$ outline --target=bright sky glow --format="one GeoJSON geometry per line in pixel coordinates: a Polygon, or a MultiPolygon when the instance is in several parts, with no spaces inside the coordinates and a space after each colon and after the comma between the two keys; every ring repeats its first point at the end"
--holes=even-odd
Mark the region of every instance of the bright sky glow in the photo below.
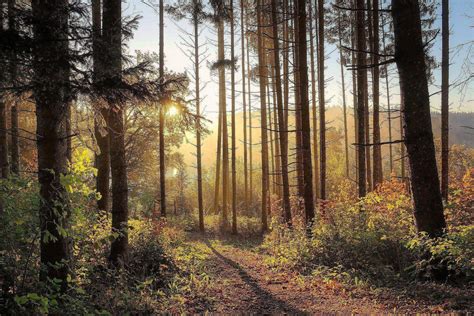
{"type": "MultiPolygon", "coordinates": [[[[474,40],[473,32],[474,22],[474,1],[464,0],[450,0],[451,58],[450,77],[452,84],[462,76],[462,68],[467,55],[467,47],[460,48],[461,44],[474,40]]],[[[124,6],[126,14],[137,14],[142,16],[139,27],[136,31],[134,37],[128,44],[130,54],[137,50],[158,52],[158,14],[140,0],[130,0],[124,6]]],[[[187,49],[183,44],[181,37],[186,37],[185,32],[192,32],[191,26],[187,20],[175,21],[168,15],[165,19],[165,66],[169,70],[192,73],[192,63],[184,53],[187,49]]],[[[216,60],[217,50],[215,43],[216,36],[212,25],[202,25],[203,31],[200,37],[201,44],[206,44],[202,49],[207,49],[208,59],[202,63],[201,74],[202,83],[208,85],[202,90],[204,112],[205,116],[212,120],[216,118],[218,108],[217,87],[217,78],[209,68],[209,64],[216,60]]],[[[326,90],[328,107],[340,105],[342,100],[337,48],[331,45],[327,45],[326,78],[327,76],[326,90]]],[[[459,111],[474,112],[474,92],[471,84],[462,95],[458,89],[451,89],[450,94],[451,111],[459,111]]],[[[435,94],[440,88],[441,70],[439,66],[434,72],[435,81],[430,88],[432,111],[439,111],[441,94],[435,94]]],[[[242,97],[240,93],[241,68],[241,61],[236,75],[237,86],[236,107],[241,110],[242,97]]],[[[441,49],[441,35],[439,34],[435,41],[435,45],[432,52],[440,61],[441,49]]],[[[236,57],[240,60],[240,25],[236,25],[236,57]]],[[[398,89],[395,90],[397,78],[393,77],[392,82],[394,90],[392,103],[396,105],[398,101],[398,89]]],[[[350,80],[346,79],[348,100],[352,100],[350,96],[351,84],[350,80]]],[[[436,17],[436,26],[440,26],[441,20],[440,7],[436,17]]],[[[258,106],[258,95],[253,93],[254,106],[258,106]]],[[[251,55],[251,64],[256,65],[256,57],[251,55]]],[[[258,85],[253,85],[252,89],[254,93],[258,91],[258,85]]],[[[471,47],[471,63],[474,56],[471,47]]],[[[389,1],[385,1],[384,6],[388,5],[389,1]]],[[[226,36],[227,45],[230,37],[226,36]]],[[[346,72],[347,77],[350,78],[350,73],[346,72]]],[[[230,56],[227,50],[226,57],[230,56]]],[[[227,98],[231,97],[228,91],[227,98]]]]}

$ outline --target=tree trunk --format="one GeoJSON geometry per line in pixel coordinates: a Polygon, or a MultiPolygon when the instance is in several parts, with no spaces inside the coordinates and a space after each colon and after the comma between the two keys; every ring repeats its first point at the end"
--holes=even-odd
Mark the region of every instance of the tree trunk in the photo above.
{"type": "MultiPolygon", "coordinates": [[[[403,119],[404,113],[403,115],[404,101],[404,92],[402,89],[402,85],[400,80],[400,98],[399,119],[399,129],[400,139],[403,140],[404,138],[403,122],[404,118],[403,119]]],[[[403,182],[406,183],[406,172],[405,161],[406,157],[405,150],[405,145],[404,143],[400,143],[400,149],[399,147],[400,155],[400,177],[403,182]]]]}
{"type": "Polygon", "coordinates": [[[194,13],[193,17],[194,31],[194,64],[195,68],[196,112],[196,126],[195,124],[196,132],[196,156],[197,170],[198,202],[199,224],[199,230],[203,233],[205,229],[204,224],[203,191],[202,190],[202,156],[201,149],[202,151],[201,138],[201,124],[200,117],[201,119],[200,100],[200,79],[199,36],[199,22],[197,13],[198,5],[198,1],[194,0],[194,13]]]}
{"type": "MultiPolygon", "coordinates": [[[[222,177],[222,209],[223,223],[225,227],[228,225],[228,213],[227,215],[228,206],[229,188],[228,190],[229,170],[228,143],[227,109],[226,105],[225,80],[225,68],[222,64],[219,68],[219,96],[220,110],[222,117],[222,160],[223,158],[222,167],[223,172],[222,177]]],[[[218,23],[218,61],[224,61],[225,57],[224,42],[224,22],[221,16],[218,23]]]]}
{"type": "Polygon", "coordinates": [[[443,199],[447,201],[448,199],[449,169],[449,0],[442,0],[442,86],[441,115],[441,171],[441,191],[443,199]]]}
{"type": "MultiPolygon", "coordinates": [[[[308,5],[310,20],[309,18],[310,50],[310,56],[311,78],[312,111],[312,125],[313,129],[312,133],[313,139],[313,163],[314,177],[313,181],[314,191],[314,200],[317,201],[319,194],[319,168],[318,145],[318,128],[317,124],[316,87],[316,69],[318,72],[318,78],[319,76],[319,66],[315,67],[315,52],[313,38],[313,22],[312,6],[310,2],[308,5]]],[[[316,29],[316,36],[315,36],[317,45],[319,48],[318,42],[317,23],[315,23],[316,29]]],[[[315,10],[317,6],[317,0],[315,2],[315,10]]]]}
{"type": "MultiPolygon", "coordinates": [[[[357,74],[359,72],[352,70],[352,96],[354,124],[354,143],[357,144],[359,139],[358,132],[358,110],[357,101],[358,97],[357,80],[358,79],[357,74]]],[[[351,50],[352,48],[351,57],[351,61],[353,65],[357,65],[356,50],[356,33],[354,30],[354,24],[356,24],[356,14],[352,13],[353,22],[351,26],[351,50]]],[[[355,156],[355,179],[357,184],[359,183],[358,176],[359,164],[358,160],[359,152],[359,146],[355,144],[354,148],[355,156]]]]}
{"type": "MultiPolygon", "coordinates": [[[[278,197],[278,199],[282,199],[282,179],[281,158],[280,160],[281,155],[281,151],[279,137],[278,116],[277,103],[276,82],[275,75],[276,71],[275,69],[276,67],[273,63],[272,68],[272,83],[273,109],[273,125],[272,129],[273,129],[275,145],[274,144],[275,150],[275,154],[274,158],[275,164],[275,175],[276,179],[275,186],[275,193],[278,197]]],[[[276,35],[277,41],[278,39],[278,35],[276,35]]]]}
{"type": "Polygon", "coordinates": [[[246,69],[245,46],[244,18],[244,1],[240,0],[241,14],[240,13],[241,27],[241,54],[242,62],[241,66],[242,70],[242,93],[243,115],[243,133],[244,155],[244,209],[248,211],[249,201],[249,190],[248,183],[249,185],[248,176],[248,155],[247,122],[247,113],[246,90],[246,69]]]}
{"type": "Polygon", "coordinates": [[[373,49],[373,64],[375,65],[373,69],[373,141],[374,145],[373,150],[373,182],[375,189],[383,180],[382,158],[381,151],[381,145],[379,144],[381,141],[380,131],[379,104],[379,79],[380,75],[378,63],[379,63],[379,13],[378,9],[379,5],[379,0],[373,0],[373,43],[372,41],[373,49]]]}
{"type": "Polygon", "coordinates": [[[356,34],[357,44],[356,42],[357,55],[357,126],[358,166],[358,185],[359,197],[364,197],[366,194],[366,152],[364,147],[366,134],[365,131],[365,120],[366,116],[365,114],[366,106],[365,108],[367,85],[367,71],[365,67],[366,61],[366,48],[365,21],[364,0],[356,0],[356,34]]]}
{"type": "MultiPolygon", "coordinates": [[[[370,145],[370,121],[369,98],[368,82],[366,78],[365,91],[364,97],[365,99],[364,103],[365,109],[364,113],[365,129],[365,143],[370,145]]],[[[371,165],[371,155],[370,146],[365,146],[366,172],[366,178],[368,191],[372,191],[373,187],[372,182],[373,177],[371,165]]],[[[372,38],[373,40],[372,31],[372,20],[371,1],[367,0],[367,5],[365,8],[367,11],[367,17],[366,21],[368,30],[368,35],[369,49],[371,48],[372,38]]],[[[372,56],[369,54],[369,60],[372,60],[372,56]]],[[[373,73],[372,68],[370,68],[372,73],[373,73]]],[[[364,40],[368,40],[365,37],[364,40]]]]}
{"type": "Polygon", "coordinates": [[[345,162],[346,178],[349,178],[349,151],[348,138],[347,115],[346,99],[345,92],[345,86],[344,67],[344,63],[342,51],[342,34],[340,17],[340,13],[338,13],[338,29],[339,51],[340,64],[341,80],[342,89],[343,113],[344,140],[345,162]]]}
{"type": "Polygon", "coordinates": [[[412,191],[415,209],[414,213],[417,230],[421,232],[425,232],[432,237],[440,236],[446,228],[437,169],[431,121],[428,86],[426,71],[424,46],[422,39],[419,4],[417,0],[392,0],[392,13],[394,26],[395,44],[395,54],[404,100],[403,104],[405,140],[409,159],[412,191]]]}
{"type": "Polygon", "coordinates": [[[325,201],[326,197],[326,139],[325,104],[325,63],[324,40],[324,0],[318,0],[318,66],[319,74],[318,79],[319,89],[319,109],[320,131],[320,175],[319,173],[320,181],[320,198],[325,201]]]}
{"type": "MultiPolygon", "coordinates": [[[[249,129],[249,137],[248,141],[249,151],[249,200],[252,204],[253,200],[253,142],[252,133],[253,135],[252,126],[252,103],[251,94],[252,96],[251,87],[251,76],[249,48],[249,40],[250,39],[246,38],[246,42],[247,50],[246,48],[247,66],[247,76],[248,98],[248,105],[249,111],[248,109],[249,115],[248,119],[249,129]]],[[[248,27],[248,12],[246,15],[246,24],[248,27]]]]}
{"type": "MultiPolygon", "coordinates": [[[[236,133],[235,110],[235,67],[231,67],[231,131],[232,135],[231,142],[231,162],[232,184],[232,233],[237,235],[237,190],[236,157],[236,133]]],[[[231,19],[230,23],[231,41],[231,60],[234,61],[234,25],[235,21],[234,10],[233,4],[234,0],[230,0],[230,9],[231,19]]]]}
{"type": "Polygon", "coordinates": [[[297,12],[296,1],[293,1],[293,33],[292,31],[293,38],[291,39],[292,43],[294,40],[293,55],[293,64],[294,86],[295,117],[296,141],[295,147],[296,151],[296,161],[297,189],[297,193],[299,197],[303,197],[304,193],[303,172],[303,165],[302,142],[301,111],[301,99],[300,88],[301,88],[299,72],[299,60],[298,56],[299,48],[299,41],[297,41],[296,26],[298,22],[297,20],[298,18],[297,12]]]}
{"type": "MultiPolygon", "coordinates": [[[[271,169],[269,178],[270,178],[269,187],[270,186],[272,194],[276,194],[276,190],[275,163],[274,139],[272,129],[272,104],[270,96],[271,96],[271,89],[270,91],[271,82],[270,78],[272,75],[271,65],[268,65],[267,70],[268,77],[267,82],[267,116],[268,120],[267,124],[269,131],[268,135],[269,137],[270,150],[269,161],[271,169]]],[[[269,204],[269,214],[273,213],[272,212],[272,203],[269,204]]],[[[267,56],[266,59],[269,60],[270,56],[267,56]]],[[[271,38],[271,35],[265,35],[271,38]]],[[[267,50],[270,51],[271,47],[267,50]]]]}
{"type": "MultiPolygon", "coordinates": [[[[95,117],[94,124],[95,136],[99,150],[99,152],[95,157],[95,165],[97,169],[96,187],[102,198],[97,202],[99,210],[109,211],[110,189],[109,185],[110,177],[110,150],[109,137],[107,128],[109,124],[108,121],[109,112],[106,106],[98,102],[99,112],[100,117],[95,117]]],[[[93,39],[93,56],[94,78],[94,84],[101,80],[101,39],[102,35],[101,26],[101,0],[92,0],[92,7],[93,39]]]]}
{"type": "MultiPolygon", "coordinates": [[[[392,139],[393,141],[392,132],[392,118],[390,98],[389,74],[389,72],[388,65],[385,65],[385,78],[386,92],[387,104],[387,108],[388,118],[387,116],[388,123],[389,145],[389,157],[390,175],[392,174],[393,170],[393,150],[392,139]]],[[[384,29],[385,21],[382,15],[382,38],[383,50],[386,54],[385,31],[384,29]]]]}
{"type": "MultiPolygon", "coordinates": [[[[7,118],[7,104],[4,98],[4,94],[3,91],[0,95],[0,178],[8,178],[10,169],[8,155],[9,155],[8,148],[8,141],[7,118]]],[[[0,30],[4,30],[4,12],[3,3],[0,3],[0,30]]],[[[5,76],[5,72],[1,71],[0,74],[0,88],[4,85],[6,86],[7,77],[5,76]]],[[[2,209],[2,203],[0,200],[0,212],[2,209]]]]}
{"type": "Polygon", "coordinates": [[[268,199],[269,175],[268,160],[268,149],[267,124],[266,93],[265,89],[267,84],[266,61],[264,47],[264,43],[262,31],[263,24],[262,13],[262,0],[257,0],[257,29],[259,69],[260,99],[261,125],[261,149],[262,185],[261,215],[261,225],[262,232],[266,232],[268,229],[267,217],[268,199]]]}
{"type": "Polygon", "coordinates": [[[68,1],[64,0],[34,0],[32,4],[32,13],[36,22],[33,29],[35,41],[33,66],[34,72],[34,84],[33,93],[36,105],[38,162],[38,178],[40,186],[41,205],[40,210],[40,227],[41,231],[40,246],[40,260],[45,269],[40,276],[43,281],[56,278],[61,280],[64,291],[67,284],[66,280],[69,272],[67,262],[70,256],[67,236],[62,231],[67,228],[67,222],[70,210],[67,202],[65,189],[61,183],[60,179],[67,171],[66,109],[70,98],[69,93],[69,64],[65,61],[69,59],[68,44],[64,37],[68,26],[68,13],[67,9],[68,1]]]}
{"type": "Polygon", "coordinates": [[[282,45],[283,53],[283,100],[284,122],[285,130],[288,130],[288,122],[289,110],[288,112],[289,104],[289,83],[290,79],[289,74],[289,55],[290,51],[289,44],[289,23],[289,18],[291,15],[288,3],[288,0],[283,0],[283,15],[284,19],[283,24],[283,41],[282,45]]]}
{"type": "MultiPolygon", "coordinates": [[[[221,163],[222,141],[222,114],[220,110],[220,104],[219,107],[218,121],[217,136],[217,142],[216,165],[215,179],[214,194],[214,210],[215,214],[218,214],[220,208],[219,207],[219,199],[220,185],[221,163]]],[[[220,94],[220,90],[219,88],[219,92],[220,94]]],[[[220,103],[220,98],[219,101],[220,103]]]]}
{"type": "Polygon", "coordinates": [[[280,63],[280,54],[278,34],[277,7],[277,0],[271,0],[272,10],[272,22],[273,32],[275,35],[273,38],[273,49],[275,68],[275,73],[276,103],[278,118],[278,124],[280,148],[280,152],[282,187],[282,198],[283,218],[288,226],[292,225],[291,211],[289,187],[288,166],[288,134],[285,126],[283,102],[280,63]]]}
{"type": "MultiPolygon", "coordinates": [[[[165,113],[164,104],[160,104],[159,119],[159,163],[160,185],[160,212],[162,217],[166,217],[167,214],[166,209],[166,178],[165,145],[164,139],[165,121],[165,113]]],[[[159,0],[159,76],[161,81],[164,82],[164,7],[163,0],[159,0]]]]}
{"type": "Polygon", "coordinates": [[[312,180],[311,145],[310,119],[309,112],[308,87],[307,47],[306,34],[306,0],[296,0],[297,8],[296,40],[298,43],[298,65],[299,69],[298,73],[300,84],[301,119],[302,142],[303,174],[303,187],[306,224],[308,228],[312,226],[315,217],[314,206],[312,180]]]}
{"type": "MultiPolygon", "coordinates": [[[[11,153],[11,170],[14,175],[19,175],[20,167],[19,144],[19,139],[18,135],[19,131],[18,124],[18,104],[14,98],[11,103],[10,107],[11,123],[11,148],[9,148],[11,153]]],[[[8,0],[9,27],[10,30],[15,33],[17,32],[17,25],[15,17],[16,0],[8,0]]],[[[12,58],[13,62],[10,63],[10,81],[13,86],[17,85],[16,84],[17,78],[17,63],[13,61],[16,59],[15,53],[12,53],[12,58]]]]}
{"type": "MultiPolygon", "coordinates": [[[[109,132],[112,185],[112,231],[121,233],[112,242],[109,259],[113,265],[122,265],[127,261],[128,249],[128,191],[127,172],[124,137],[125,132],[123,118],[123,105],[119,104],[109,104],[109,132]]],[[[122,17],[121,10],[121,0],[103,0],[103,40],[108,49],[108,53],[104,61],[104,73],[106,77],[113,82],[120,82],[122,67],[122,46],[121,21],[122,17]]]]}

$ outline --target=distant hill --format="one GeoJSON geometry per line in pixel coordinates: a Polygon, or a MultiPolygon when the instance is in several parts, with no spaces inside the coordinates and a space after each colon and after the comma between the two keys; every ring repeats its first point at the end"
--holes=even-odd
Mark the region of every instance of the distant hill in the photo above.
{"type": "MultiPolygon", "coordinates": [[[[474,113],[450,113],[450,144],[462,144],[474,148],[474,130],[462,126],[474,127],[474,113]]],[[[207,126],[211,132],[203,141],[203,165],[210,168],[215,162],[216,157],[217,125],[217,121],[207,126]]],[[[326,113],[326,119],[328,128],[334,128],[343,131],[343,115],[341,107],[330,107],[326,113]]],[[[260,160],[260,131],[257,125],[260,123],[259,112],[253,112],[253,158],[257,165],[260,160]]],[[[242,113],[236,114],[237,136],[237,159],[243,158],[243,122],[242,113]]],[[[185,155],[185,161],[188,166],[195,164],[195,146],[186,143],[178,150],[185,155]]],[[[398,113],[392,113],[392,140],[396,140],[400,139],[399,133],[400,127],[399,117],[398,113]]],[[[381,123],[381,135],[382,141],[388,141],[388,117],[387,113],[381,113],[380,121],[381,123]]],[[[347,114],[349,139],[349,143],[354,143],[354,133],[353,110],[349,109],[347,114]]],[[[432,113],[432,118],[433,130],[435,138],[439,138],[441,129],[440,117],[440,113],[432,113]]],[[[383,146],[383,156],[388,155],[388,151],[387,146],[383,146]]],[[[194,134],[189,134],[188,139],[194,141],[194,134]]]]}

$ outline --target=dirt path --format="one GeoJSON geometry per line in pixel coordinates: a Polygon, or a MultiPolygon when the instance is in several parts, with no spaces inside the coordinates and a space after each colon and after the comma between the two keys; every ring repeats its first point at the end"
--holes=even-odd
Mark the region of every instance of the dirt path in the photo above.
{"type": "Polygon", "coordinates": [[[277,314],[350,313],[361,313],[366,314],[381,313],[389,311],[386,306],[381,305],[366,298],[351,297],[350,293],[344,293],[343,289],[329,284],[318,285],[299,281],[298,276],[274,271],[264,264],[264,256],[248,249],[231,244],[224,244],[207,239],[202,241],[211,252],[209,260],[208,274],[214,278],[214,285],[210,293],[215,303],[211,311],[221,314],[277,314]]]}

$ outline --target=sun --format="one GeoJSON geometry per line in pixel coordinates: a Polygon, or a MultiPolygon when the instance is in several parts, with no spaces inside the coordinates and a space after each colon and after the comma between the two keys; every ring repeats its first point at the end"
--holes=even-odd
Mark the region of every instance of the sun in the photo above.
{"type": "Polygon", "coordinates": [[[170,106],[167,110],[167,115],[173,117],[173,116],[177,116],[179,113],[179,109],[175,106],[174,105],[170,106]]]}

